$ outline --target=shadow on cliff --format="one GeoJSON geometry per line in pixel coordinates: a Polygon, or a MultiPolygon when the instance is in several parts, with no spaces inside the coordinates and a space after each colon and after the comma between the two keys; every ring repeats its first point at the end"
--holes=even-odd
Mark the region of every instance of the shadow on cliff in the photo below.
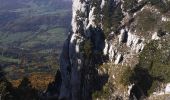
{"type": "Polygon", "coordinates": [[[134,84],[130,92],[129,100],[142,100],[144,99],[148,96],[151,89],[154,81],[156,81],[163,82],[161,81],[165,80],[160,77],[159,76],[155,77],[150,74],[148,70],[148,69],[140,67],[139,66],[138,64],[134,69],[133,72],[132,76],[130,78],[131,83],[135,83],[134,84]]]}
{"type": "Polygon", "coordinates": [[[85,61],[86,61],[84,66],[85,66],[82,70],[82,80],[84,89],[81,91],[84,91],[84,93],[82,93],[82,100],[92,100],[92,96],[95,91],[100,91],[102,90],[104,85],[108,82],[109,75],[107,73],[103,74],[99,73],[99,67],[104,63],[102,62],[106,62],[108,59],[107,57],[103,55],[103,50],[105,46],[105,37],[103,31],[99,28],[94,28],[90,27],[89,30],[91,34],[92,35],[88,38],[87,36],[87,40],[90,40],[92,44],[92,53],[91,53],[89,58],[86,58],[85,56],[85,61]],[[85,92],[89,91],[88,92],[88,93],[85,92]],[[84,81],[85,79],[85,82],[83,82],[84,81]]]}

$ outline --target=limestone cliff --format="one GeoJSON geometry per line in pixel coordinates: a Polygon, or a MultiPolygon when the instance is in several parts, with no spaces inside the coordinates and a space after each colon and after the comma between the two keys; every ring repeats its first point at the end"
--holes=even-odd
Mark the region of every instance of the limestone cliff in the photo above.
{"type": "Polygon", "coordinates": [[[135,66],[139,61],[138,55],[142,52],[146,44],[153,40],[158,40],[167,36],[169,36],[170,28],[170,13],[169,15],[170,7],[170,0],[73,0],[72,15],[72,30],[64,44],[62,53],[60,59],[60,66],[62,81],[60,92],[60,99],[69,100],[89,100],[93,99],[93,93],[102,89],[103,89],[103,86],[109,84],[109,89],[106,89],[106,92],[111,93],[101,99],[102,100],[127,99],[128,95],[128,90],[122,90],[117,88],[111,89],[114,87],[118,87],[114,80],[116,76],[115,74],[117,67],[128,66],[135,66]],[[108,64],[108,67],[103,66],[104,62],[108,64]],[[113,66],[118,66],[116,67],[111,67],[113,66]]]}

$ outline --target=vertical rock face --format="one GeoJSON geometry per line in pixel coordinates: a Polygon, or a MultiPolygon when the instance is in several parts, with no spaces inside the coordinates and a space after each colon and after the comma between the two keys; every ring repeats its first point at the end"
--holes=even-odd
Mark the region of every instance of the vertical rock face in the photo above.
{"type": "Polygon", "coordinates": [[[80,51],[80,44],[84,41],[84,37],[82,36],[84,33],[84,23],[85,17],[81,17],[78,13],[80,14],[84,14],[87,9],[86,8],[86,2],[82,0],[74,0],[73,3],[72,29],[73,30],[72,34],[71,32],[69,38],[66,40],[63,49],[63,53],[62,51],[60,62],[62,77],[62,83],[60,97],[61,99],[72,100],[80,100],[81,96],[81,70],[83,66],[83,59],[82,54],[80,51]]]}
{"type": "MultiPolygon", "coordinates": [[[[144,49],[145,43],[149,42],[155,33],[157,33],[157,26],[151,27],[155,23],[147,23],[150,17],[148,19],[147,17],[142,20],[141,19],[142,16],[151,16],[145,14],[151,14],[152,19],[158,20],[162,20],[160,17],[162,12],[156,11],[157,9],[150,5],[150,1],[140,0],[131,0],[129,3],[128,0],[73,0],[72,14],[72,32],[70,32],[68,37],[64,44],[62,53],[60,59],[60,67],[62,79],[62,84],[60,92],[60,99],[73,100],[88,100],[92,99],[92,93],[97,90],[99,90],[108,79],[109,75],[105,74],[104,75],[100,75],[98,70],[98,66],[107,61],[115,64],[132,65],[137,63],[137,57],[139,53],[144,49]],[[142,25],[149,25],[147,26],[140,26],[142,25]]],[[[168,16],[165,18],[168,19],[168,16]]]]}
{"type": "Polygon", "coordinates": [[[89,76],[90,72],[94,70],[96,65],[97,64],[101,63],[102,55],[102,51],[104,47],[104,35],[101,28],[96,26],[93,20],[95,19],[94,12],[95,7],[93,6],[92,5],[93,1],[89,0],[73,0],[73,6],[72,31],[69,36],[64,45],[62,54],[61,55],[60,62],[62,77],[62,84],[61,89],[60,98],[64,98],[68,100],[72,99],[73,100],[87,100],[91,98],[90,94],[93,90],[94,89],[90,89],[91,77],[93,77],[93,75],[89,76]]]}

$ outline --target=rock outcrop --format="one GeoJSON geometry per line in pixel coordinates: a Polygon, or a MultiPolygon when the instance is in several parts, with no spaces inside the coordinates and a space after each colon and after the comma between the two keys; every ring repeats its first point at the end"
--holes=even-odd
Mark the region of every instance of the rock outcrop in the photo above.
{"type": "MultiPolygon", "coordinates": [[[[109,73],[105,73],[99,69],[99,66],[106,62],[112,63],[117,65],[128,66],[135,66],[138,62],[138,56],[144,48],[146,43],[148,43],[153,39],[158,39],[162,38],[157,35],[160,29],[164,30],[167,36],[170,30],[167,28],[170,22],[169,21],[170,16],[166,14],[168,12],[166,8],[160,10],[158,6],[154,2],[154,0],[113,0],[73,0],[73,4],[72,11],[73,9],[72,22],[72,32],[70,32],[68,37],[64,44],[62,53],[60,59],[60,67],[62,79],[62,82],[59,99],[64,100],[88,100],[92,99],[92,93],[100,89],[110,80],[109,76],[113,77],[109,73]],[[164,15],[167,17],[161,17],[164,15]]],[[[168,7],[169,1],[165,0],[158,0],[164,5],[168,7]]],[[[109,100],[113,100],[112,96],[109,100]]],[[[129,94],[127,93],[121,93],[124,94],[129,94]]]]}

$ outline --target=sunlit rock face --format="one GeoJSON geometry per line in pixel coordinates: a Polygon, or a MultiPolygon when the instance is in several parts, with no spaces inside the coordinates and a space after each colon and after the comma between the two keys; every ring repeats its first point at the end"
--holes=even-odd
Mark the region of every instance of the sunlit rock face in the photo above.
{"type": "MultiPolygon", "coordinates": [[[[162,13],[155,7],[150,5],[150,1],[140,0],[131,0],[131,2],[126,2],[129,0],[73,0],[72,13],[72,30],[64,44],[62,53],[60,59],[60,67],[62,79],[62,84],[60,92],[60,99],[73,100],[88,100],[92,99],[92,93],[97,90],[101,90],[100,89],[108,80],[109,74],[103,75],[99,75],[98,65],[99,66],[104,63],[109,62],[113,64],[119,65],[132,66],[138,63],[138,56],[145,46],[145,44],[152,40],[159,39],[164,35],[158,35],[159,29],[156,24],[155,20],[162,24],[169,21],[168,14],[166,17],[162,17],[162,13]],[[147,22],[152,18],[153,22],[147,22]],[[146,15],[146,18],[142,17],[146,15]]],[[[166,31],[169,31],[164,26],[163,29],[166,31]]]]}
{"type": "Polygon", "coordinates": [[[165,93],[168,94],[170,94],[170,83],[168,83],[165,89],[165,93]]]}

